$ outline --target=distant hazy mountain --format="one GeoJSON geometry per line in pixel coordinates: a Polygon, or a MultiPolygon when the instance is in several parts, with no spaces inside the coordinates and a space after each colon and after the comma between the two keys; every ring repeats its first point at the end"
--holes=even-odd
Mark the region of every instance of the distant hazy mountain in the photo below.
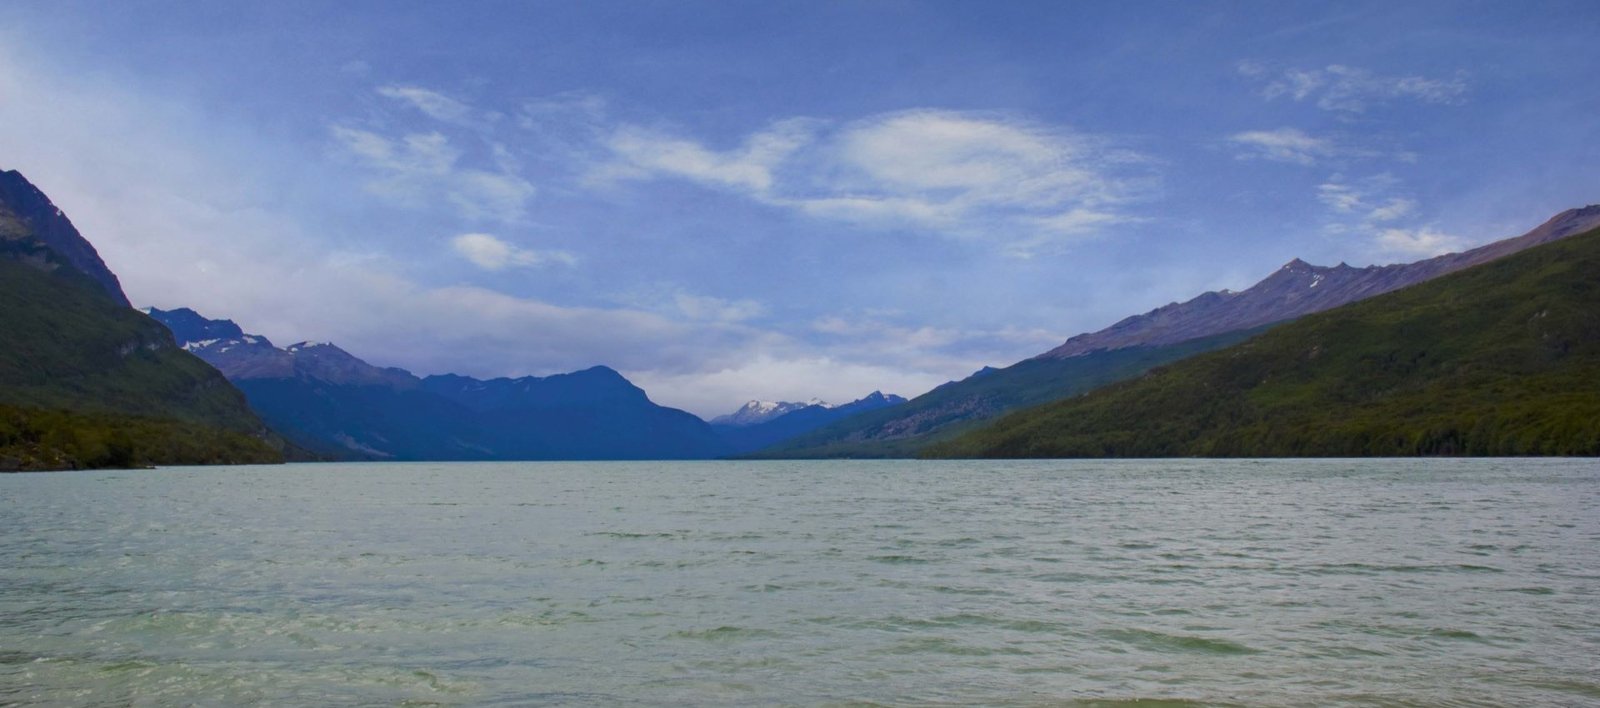
{"type": "Polygon", "coordinates": [[[227,320],[209,320],[186,308],[172,311],[150,310],[151,315],[187,337],[182,345],[219,369],[248,396],[251,404],[274,427],[307,449],[333,458],[417,460],[438,459],[667,459],[719,457],[729,450],[710,426],[689,413],[653,404],[643,391],[609,368],[599,367],[557,376],[483,380],[451,374],[419,378],[404,369],[374,366],[329,342],[305,342],[278,349],[265,337],[245,333],[227,320]]]}
{"type": "Polygon", "coordinates": [[[1234,292],[1228,290],[1208,292],[1183,303],[1173,303],[1121,321],[1103,330],[1075,336],[1039,358],[1063,358],[1131,346],[1158,346],[1288,320],[1412,285],[1600,226],[1600,205],[1564,211],[1529,233],[1461,253],[1448,254],[1412,263],[1356,268],[1343,264],[1332,267],[1313,266],[1296,258],[1248,290],[1234,292]]]}
{"type": "Polygon", "coordinates": [[[832,404],[814,398],[807,402],[771,402],[756,400],[751,400],[732,413],[713,418],[709,422],[714,425],[733,427],[744,427],[768,421],[791,412],[812,406],[819,406],[825,408],[833,408],[832,404]]]}
{"type": "Polygon", "coordinates": [[[736,454],[748,453],[789,440],[841,419],[872,411],[887,409],[906,403],[906,398],[875,391],[867,396],[847,404],[834,406],[819,402],[790,409],[782,414],[754,424],[714,424],[713,426],[736,454]]]}
{"type": "Polygon", "coordinates": [[[1332,268],[1313,266],[1296,259],[1244,292],[1208,292],[1182,304],[1173,304],[1122,321],[1107,329],[1073,337],[1057,349],[1000,370],[986,368],[965,380],[947,383],[897,408],[848,417],[755,453],[762,457],[910,457],[931,443],[956,436],[1002,414],[1024,407],[1067,398],[1197,354],[1232,345],[1283,321],[1377,295],[1489,261],[1600,225],[1600,205],[1565,211],[1526,234],[1458,254],[1450,254],[1409,264],[1355,268],[1343,264],[1332,268]]]}
{"type": "Polygon", "coordinates": [[[1109,386],[1087,395],[1019,411],[953,441],[930,447],[929,455],[965,457],[1376,456],[1419,455],[1600,455],[1600,266],[1600,228],[1564,241],[1549,243],[1419,285],[1299,319],[1230,348],[1188,359],[1143,377],[1109,386]]]}
{"type": "Polygon", "coordinates": [[[0,172],[0,470],[282,461],[281,443],[248,408],[242,395],[211,367],[180,349],[164,327],[128,307],[116,279],[63,214],[17,172],[0,172]]]}

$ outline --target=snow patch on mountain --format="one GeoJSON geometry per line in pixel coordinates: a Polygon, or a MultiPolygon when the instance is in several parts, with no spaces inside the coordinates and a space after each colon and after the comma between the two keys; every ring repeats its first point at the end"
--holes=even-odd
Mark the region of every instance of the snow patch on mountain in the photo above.
{"type": "Polygon", "coordinates": [[[776,418],[797,410],[812,407],[831,409],[834,405],[815,397],[805,402],[780,402],[751,400],[732,413],[716,417],[709,422],[715,425],[742,427],[759,424],[776,418]]]}

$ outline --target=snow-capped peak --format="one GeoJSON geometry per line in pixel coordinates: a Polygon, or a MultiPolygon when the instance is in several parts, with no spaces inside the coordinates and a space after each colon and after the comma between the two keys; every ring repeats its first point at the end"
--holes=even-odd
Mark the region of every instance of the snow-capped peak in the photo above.
{"type": "Polygon", "coordinates": [[[817,398],[813,398],[805,402],[793,402],[750,400],[733,413],[713,418],[710,422],[714,424],[732,426],[748,426],[768,421],[796,410],[816,406],[831,409],[834,405],[817,398]]]}

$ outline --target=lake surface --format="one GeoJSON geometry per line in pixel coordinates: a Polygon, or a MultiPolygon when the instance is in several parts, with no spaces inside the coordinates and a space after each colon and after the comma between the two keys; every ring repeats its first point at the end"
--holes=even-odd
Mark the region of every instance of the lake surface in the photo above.
{"type": "Polygon", "coordinates": [[[143,705],[599,704],[606,705],[895,704],[1108,705],[1600,705],[1600,460],[1328,461],[518,463],[311,465],[0,475],[0,704],[143,705]]]}

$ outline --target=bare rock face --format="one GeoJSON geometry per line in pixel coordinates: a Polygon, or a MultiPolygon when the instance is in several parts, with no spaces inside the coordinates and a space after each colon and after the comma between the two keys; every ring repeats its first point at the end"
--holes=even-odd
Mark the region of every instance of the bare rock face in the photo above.
{"type": "Polygon", "coordinates": [[[1600,204],[1562,212],[1529,233],[1460,253],[1447,254],[1411,263],[1357,268],[1342,264],[1333,267],[1315,266],[1296,258],[1251,288],[1239,292],[1221,291],[1207,292],[1187,302],[1170,304],[1123,320],[1103,330],[1071,337],[1062,345],[1037,357],[1043,359],[1075,357],[1092,352],[1138,346],[1159,346],[1289,320],[1416,284],[1600,226],[1600,204]]]}
{"type": "Polygon", "coordinates": [[[0,171],[0,239],[32,238],[42,243],[64,259],[73,267],[98,283],[108,296],[124,307],[131,307],[114,273],[107,267],[91,244],[80,234],[67,217],[47,196],[17,171],[0,171]]]}

